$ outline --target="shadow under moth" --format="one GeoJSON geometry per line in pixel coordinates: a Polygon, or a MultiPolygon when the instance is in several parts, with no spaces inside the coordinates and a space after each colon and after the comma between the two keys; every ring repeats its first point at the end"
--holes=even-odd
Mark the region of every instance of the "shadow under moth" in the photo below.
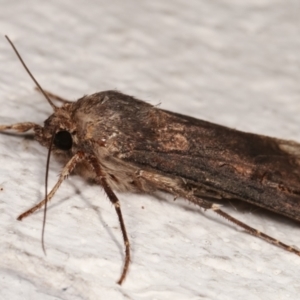
{"type": "Polygon", "coordinates": [[[52,107],[53,112],[42,126],[30,122],[26,122],[9,125],[0,125],[0,131],[11,130],[22,133],[33,129],[35,139],[42,145],[49,149],[47,164],[48,171],[50,152],[61,158],[65,164],[57,182],[48,194],[46,174],[46,198],[17,218],[21,220],[44,206],[45,211],[44,220],[45,225],[46,206],[66,177],[72,173],[77,173],[101,185],[114,207],[118,217],[125,246],[125,262],[118,283],[122,283],[126,276],[130,261],[130,245],[119,201],[113,190],[120,191],[150,193],[160,191],[184,198],[205,210],[209,209],[252,234],[295,254],[300,255],[300,251],[269,236],[232,217],[222,210],[219,205],[213,202],[225,199],[237,199],[300,221],[300,143],[239,131],[162,109],[135,98],[116,91],[105,91],[82,97],[75,102],[68,101],[43,90],[31,74],[10,40],[6,37],[29,74],[52,107]],[[51,98],[63,102],[62,106],[56,106],[51,98]]]}

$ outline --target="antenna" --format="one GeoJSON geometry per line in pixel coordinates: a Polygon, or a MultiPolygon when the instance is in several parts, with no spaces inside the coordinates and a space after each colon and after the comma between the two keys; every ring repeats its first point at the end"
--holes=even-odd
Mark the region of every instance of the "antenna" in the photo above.
{"type": "Polygon", "coordinates": [[[47,100],[49,104],[50,104],[54,111],[55,111],[59,108],[58,107],[54,105],[54,104],[46,94],[40,85],[31,73],[23,60],[20,55],[16,48],[12,42],[9,38],[9,37],[5,35],[5,37],[8,41],[12,47],[17,56],[25,69],[29,75],[35,83],[38,88],[47,100]]]}

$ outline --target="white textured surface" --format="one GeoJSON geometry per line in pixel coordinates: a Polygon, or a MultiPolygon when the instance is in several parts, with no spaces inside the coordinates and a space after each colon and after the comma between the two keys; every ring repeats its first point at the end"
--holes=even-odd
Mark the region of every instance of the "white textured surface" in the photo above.
{"type": "MultiPolygon", "coordinates": [[[[274,0],[188,1],[183,0],[165,1],[22,1],[0,0],[0,32],[11,37],[35,76],[43,87],[69,99],[75,99],[85,94],[107,89],[117,89],[168,109],[244,130],[286,138],[300,140],[299,126],[300,98],[300,76],[299,1],[274,0]]],[[[113,208],[100,188],[86,183],[78,177],[72,177],[62,185],[49,208],[46,230],[47,257],[43,253],[41,247],[42,213],[37,213],[21,222],[16,221],[16,217],[43,197],[46,150],[31,140],[0,134],[0,199],[0,299],[199,299],[297,299],[300,292],[300,258],[246,234],[209,212],[204,213],[180,200],[174,203],[136,195],[119,195],[128,232],[131,240],[132,262],[127,279],[122,287],[116,284],[123,262],[123,246],[118,221],[113,208]]],[[[33,90],[34,85],[21,66],[5,39],[0,37],[0,123],[12,123],[22,121],[42,122],[52,110],[44,99],[33,90]]],[[[282,218],[236,211],[229,206],[226,210],[243,221],[287,243],[300,246],[299,226],[282,218]]],[[[50,186],[55,182],[61,166],[52,160],[50,186]]]]}

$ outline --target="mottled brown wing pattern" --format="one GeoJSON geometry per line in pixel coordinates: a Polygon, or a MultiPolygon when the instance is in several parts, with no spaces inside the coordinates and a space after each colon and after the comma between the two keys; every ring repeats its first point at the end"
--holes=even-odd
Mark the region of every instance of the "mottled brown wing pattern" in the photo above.
{"type": "MultiPolygon", "coordinates": [[[[123,159],[143,169],[159,172],[167,176],[173,176],[184,178],[188,185],[195,186],[202,190],[204,185],[208,190],[215,191],[217,197],[222,197],[240,199],[282,214],[296,220],[300,220],[300,170],[299,161],[300,145],[293,142],[242,132],[185,116],[155,109],[156,120],[155,129],[155,136],[153,142],[145,137],[137,141],[134,148],[127,152],[122,154],[123,159]]],[[[142,126],[153,123],[146,120],[142,126]]]]}

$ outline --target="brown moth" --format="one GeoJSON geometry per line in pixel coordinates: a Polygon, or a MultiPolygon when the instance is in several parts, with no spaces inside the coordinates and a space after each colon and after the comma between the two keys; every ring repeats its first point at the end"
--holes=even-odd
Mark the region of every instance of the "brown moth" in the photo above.
{"type": "Polygon", "coordinates": [[[45,199],[18,217],[21,220],[47,204],[51,199],[65,178],[70,174],[75,172],[100,184],[113,204],[119,219],[125,247],[125,262],[119,284],[125,279],[130,261],[130,246],[121,210],[120,203],[113,190],[135,192],[152,193],[162,191],[178,197],[182,197],[206,210],[210,209],[252,234],[295,254],[300,255],[300,251],[277,240],[239,221],[221,210],[219,205],[214,203],[214,199],[238,199],[286,216],[295,220],[300,220],[300,144],[293,142],[239,131],[158,108],[143,101],[116,91],[106,91],[83,97],[75,102],[68,101],[43,90],[33,78],[39,88],[53,108],[53,114],[44,122],[44,126],[27,122],[0,126],[0,131],[13,130],[19,132],[34,131],[35,139],[66,163],[56,184],[45,199]],[[62,107],[55,106],[50,98],[62,101],[62,107]]]}

